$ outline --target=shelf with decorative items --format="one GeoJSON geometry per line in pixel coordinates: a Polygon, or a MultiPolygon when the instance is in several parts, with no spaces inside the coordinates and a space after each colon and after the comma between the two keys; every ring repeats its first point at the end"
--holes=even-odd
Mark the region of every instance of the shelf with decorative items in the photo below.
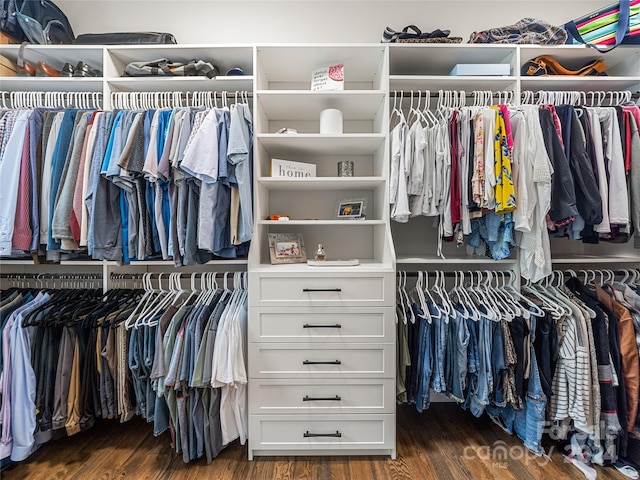
{"type": "Polygon", "coordinates": [[[388,221],[387,51],[383,45],[316,45],[312,46],[257,46],[255,108],[256,125],[255,166],[256,231],[249,257],[250,294],[249,301],[249,364],[257,367],[250,371],[249,412],[250,418],[249,455],[306,454],[311,450],[332,454],[346,454],[355,451],[395,456],[393,390],[395,343],[393,324],[394,286],[394,257],[388,221]],[[306,436],[329,412],[345,426],[336,443],[327,444],[318,437],[306,436]],[[365,330],[383,328],[384,337],[354,338],[350,333],[364,324],[365,330]],[[376,408],[366,407],[360,400],[363,388],[380,396],[376,408]],[[275,425],[289,432],[280,445],[266,441],[275,425]],[[302,398],[311,398],[296,407],[281,396],[304,391],[302,398]],[[280,344],[254,332],[280,329],[280,344]],[[364,441],[369,427],[380,429],[379,442],[364,441]],[[319,342],[322,337],[337,341],[345,354],[336,361],[336,345],[319,342]],[[298,369],[285,371],[280,366],[295,361],[305,352],[298,369]],[[321,406],[317,397],[339,398],[331,408],[321,406]],[[277,326],[285,316],[294,322],[282,328],[277,326]],[[330,333],[321,327],[331,318],[334,324],[330,333]],[[294,318],[291,308],[303,308],[294,318]],[[351,380],[359,385],[345,388],[351,380]],[[330,366],[324,357],[333,359],[330,366]]]}

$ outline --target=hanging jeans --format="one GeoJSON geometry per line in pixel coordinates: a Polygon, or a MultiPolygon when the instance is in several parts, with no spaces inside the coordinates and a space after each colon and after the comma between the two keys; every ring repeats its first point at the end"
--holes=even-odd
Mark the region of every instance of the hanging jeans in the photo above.
{"type": "MultiPolygon", "coordinates": [[[[471,394],[469,406],[471,412],[475,417],[480,417],[489,403],[489,397],[490,393],[493,389],[493,378],[491,364],[492,334],[493,328],[493,321],[481,315],[481,317],[478,321],[478,361],[477,388],[471,394]]],[[[481,305],[480,310],[484,309],[481,305]]]]}
{"type": "Polygon", "coordinates": [[[525,408],[521,410],[515,411],[515,423],[514,428],[516,433],[524,442],[525,446],[537,455],[541,455],[545,452],[541,444],[541,440],[545,425],[545,419],[546,397],[543,392],[539,374],[537,360],[535,356],[535,351],[531,348],[530,372],[525,400],[525,408]]]}
{"type": "Polygon", "coordinates": [[[424,348],[424,352],[419,370],[420,374],[418,381],[416,398],[415,400],[416,408],[420,413],[428,408],[430,404],[430,384],[434,361],[435,324],[423,318],[418,318],[415,320],[421,322],[421,326],[420,330],[422,334],[421,341],[424,348]]]}

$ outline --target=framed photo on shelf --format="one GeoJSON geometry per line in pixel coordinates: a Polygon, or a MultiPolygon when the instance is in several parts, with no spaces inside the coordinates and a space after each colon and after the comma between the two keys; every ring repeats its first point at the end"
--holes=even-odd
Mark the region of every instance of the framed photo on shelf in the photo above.
{"type": "Polygon", "coordinates": [[[337,219],[349,219],[364,220],[365,218],[366,203],[365,199],[351,199],[340,201],[337,211],[337,219]]]}
{"type": "Polygon", "coordinates": [[[271,264],[307,263],[307,260],[303,237],[301,233],[269,233],[269,247],[271,264]]]}

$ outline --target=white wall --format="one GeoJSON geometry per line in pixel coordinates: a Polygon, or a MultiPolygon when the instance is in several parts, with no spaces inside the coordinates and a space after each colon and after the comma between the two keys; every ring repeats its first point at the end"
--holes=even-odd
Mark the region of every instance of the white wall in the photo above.
{"type": "Polygon", "coordinates": [[[539,18],[557,25],[612,3],[612,0],[426,0],[420,1],[386,0],[355,1],[351,0],[291,0],[287,1],[203,0],[56,0],[56,4],[67,14],[76,34],[127,31],[156,31],[173,33],[180,44],[197,43],[307,43],[379,42],[385,26],[398,30],[409,24],[415,24],[424,31],[431,31],[437,28],[451,30],[451,36],[462,36],[465,42],[473,31],[508,25],[524,17],[539,18]]]}

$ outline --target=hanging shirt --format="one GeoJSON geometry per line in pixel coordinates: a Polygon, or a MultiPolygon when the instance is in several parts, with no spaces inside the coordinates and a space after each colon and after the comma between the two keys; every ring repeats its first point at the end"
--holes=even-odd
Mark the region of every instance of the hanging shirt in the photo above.
{"type": "MultiPolygon", "coordinates": [[[[516,210],[516,202],[515,193],[512,176],[511,163],[507,138],[507,130],[503,111],[495,106],[496,112],[494,150],[495,172],[496,176],[495,187],[495,213],[502,214],[516,210]]],[[[511,128],[509,125],[509,133],[511,133],[511,128]]]]}
{"type": "Polygon", "coordinates": [[[623,154],[617,113],[614,107],[602,107],[598,109],[600,121],[602,125],[605,163],[609,176],[609,220],[611,224],[626,226],[629,222],[629,203],[623,154]]]}
{"type": "Polygon", "coordinates": [[[248,104],[237,104],[231,111],[231,120],[229,134],[227,154],[228,161],[235,166],[235,172],[238,188],[240,205],[237,242],[233,238],[231,243],[246,242],[252,238],[253,232],[252,173],[253,153],[252,149],[253,141],[253,124],[248,104]]]}
{"type": "Polygon", "coordinates": [[[31,110],[22,110],[17,114],[14,126],[0,159],[0,176],[3,186],[0,192],[0,256],[11,256],[12,242],[20,176],[20,169],[27,128],[31,110]]]}

